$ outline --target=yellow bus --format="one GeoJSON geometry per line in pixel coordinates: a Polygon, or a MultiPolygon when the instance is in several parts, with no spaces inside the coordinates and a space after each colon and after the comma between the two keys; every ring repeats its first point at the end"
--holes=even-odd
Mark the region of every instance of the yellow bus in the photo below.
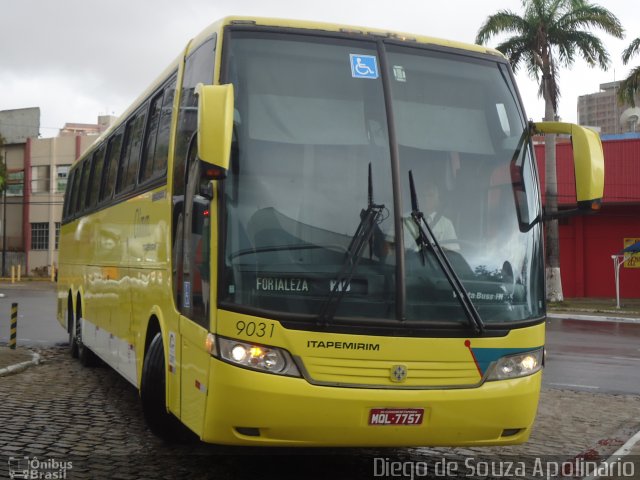
{"type": "Polygon", "coordinates": [[[205,442],[242,445],[318,446],[498,445],[526,442],[535,418],[543,367],[545,309],[541,198],[531,139],[533,133],[571,133],[573,141],[578,205],[589,208],[602,197],[604,171],[601,144],[596,134],[572,124],[528,122],[508,62],[499,52],[484,47],[384,31],[325,24],[257,18],[225,18],[192,39],[174,63],[71,168],[60,236],[58,318],[69,334],[71,352],[87,365],[99,357],[139,389],[146,422],[156,434],[172,439],[185,426],[205,442]]]}

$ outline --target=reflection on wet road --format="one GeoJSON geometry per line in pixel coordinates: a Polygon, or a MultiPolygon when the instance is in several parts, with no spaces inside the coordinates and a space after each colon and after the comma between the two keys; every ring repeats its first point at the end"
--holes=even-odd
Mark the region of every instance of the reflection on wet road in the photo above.
{"type": "Polygon", "coordinates": [[[599,322],[567,319],[548,319],[547,326],[546,348],[547,352],[543,383],[548,386],[570,388],[596,392],[640,394],[640,324],[607,322],[599,322]]]}

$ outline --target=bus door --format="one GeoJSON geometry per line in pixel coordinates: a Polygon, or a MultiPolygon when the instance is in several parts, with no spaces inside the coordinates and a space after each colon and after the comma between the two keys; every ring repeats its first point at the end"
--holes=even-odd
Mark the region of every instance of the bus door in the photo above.
{"type": "Polygon", "coordinates": [[[198,84],[211,85],[213,81],[215,53],[217,39],[214,35],[190,51],[186,58],[180,96],[173,166],[173,223],[172,227],[173,253],[173,283],[175,304],[180,313],[177,338],[169,339],[174,342],[174,362],[181,366],[170,380],[169,397],[175,414],[179,409],[181,421],[197,433],[202,433],[210,356],[205,350],[205,342],[209,329],[209,304],[210,294],[209,271],[210,225],[209,216],[211,200],[199,194],[199,163],[197,159],[194,135],[197,129],[198,98],[195,90],[198,84]],[[178,390],[181,394],[176,398],[178,390]]]}
{"type": "Polygon", "coordinates": [[[209,323],[211,304],[210,262],[211,258],[211,226],[212,204],[210,196],[205,193],[209,183],[202,174],[204,164],[198,160],[194,148],[187,164],[186,186],[181,211],[178,215],[177,235],[181,244],[181,258],[178,264],[179,293],[178,297],[180,312],[179,324],[181,359],[181,377],[180,381],[181,403],[181,420],[199,435],[202,431],[208,382],[210,355],[205,348],[206,337],[209,332],[209,323]]]}

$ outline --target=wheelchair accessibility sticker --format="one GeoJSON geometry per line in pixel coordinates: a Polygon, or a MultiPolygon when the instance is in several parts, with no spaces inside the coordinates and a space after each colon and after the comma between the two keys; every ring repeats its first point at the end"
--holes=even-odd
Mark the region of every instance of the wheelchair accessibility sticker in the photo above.
{"type": "Polygon", "coordinates": [[[351,69],[352,77],[355,78],[360,78],[377,79],[379,75],[376,57],[371,55],[350,54],[351,69]]]}

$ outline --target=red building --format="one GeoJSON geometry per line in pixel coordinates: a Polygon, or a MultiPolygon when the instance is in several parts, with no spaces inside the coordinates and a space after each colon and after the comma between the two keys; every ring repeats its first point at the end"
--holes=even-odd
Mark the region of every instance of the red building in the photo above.
{"type": "MultiPolygon", "coordinates": [[[[640,134],[627,134],[615,136],[603,136],[603,144],[605,163],[605,183],[603,204],[600,212],[594,215],[578,216],[560,220],[560,252],[563,292],[565,297],[616,297],[612,255],[620,253],[623,248],[640,240],[640,134]]],[[[575,205],[575,179],[573,169],[571,143],[558,143],[557,148],[558,201],[560,208],[575,205]]],[[[620,294],[622,298],[640,298],[640,254],[634,254],[620,270],[620,294]]],[[[535,145],[541,184],[545,182],[543,145],[535,145]]]]}

